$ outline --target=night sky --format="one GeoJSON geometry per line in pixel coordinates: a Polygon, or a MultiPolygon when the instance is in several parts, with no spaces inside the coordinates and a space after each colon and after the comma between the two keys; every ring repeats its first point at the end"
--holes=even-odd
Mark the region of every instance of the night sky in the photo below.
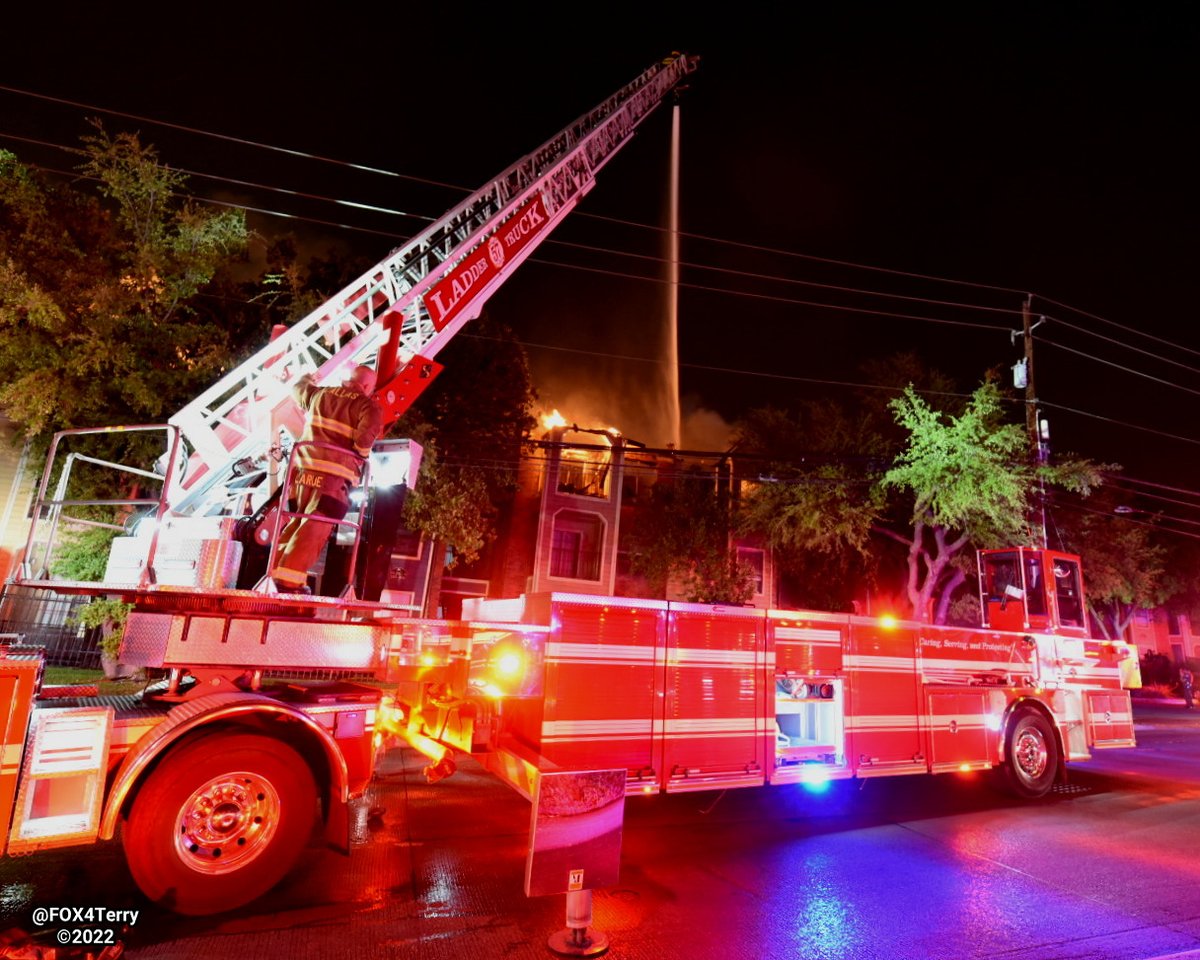
{"type": "MultiPolygon", "coordinates": [[[[27,93],[0,92],[0,143],[32,162],[65,168],[66,155],[13,137],[73,145],[92,112],[27,96],[37,93],[404,174],[389,177],[108,115],[109,129],[137,129],[173,165],[220,179],[192,178],[194,192],[311,219],[290,221],[254,213],[250,224],[265,233],[292,227],[314,251],[337,243],[380,258],[426,221],[232,184],[235,179],[438,217],[460,194],[407,179],[413,177],[474,189],[674,49],[703,58],[682,104],[682,281],[679,334],[687,446],[713,448],[725,442],[724,426],[754,404],[846,391],[863,359],[912,349],[970,391],[990,367],[1011,365],[1021,354],[1011,338],[1026,291],[1035,294],[1037,383],[1052,426],[1052,448],[1125,464],[1130,476],[1198,490],[1200,348],[1191,289],[1199,207],[1196,180],[1197,31],[1181,13],[1089,4],[1058,4],[1053,12],[1011,5],[949,13],[940,5],[739,5],[720,19],[598,9],[518,20],[512,7],[447,6],[446,13],[385,17],[325,11],[319,20],[242,12],[174,25],[161,10],[117,24],[56,17],[58,28],[8,53],[0,67],[0,83],[27,93]]],[[[599,178],[595,192],[488,306],[527,343],[543,402],[585,425],[610,423],[653,447],[667,441],[658,418],[663,304],[663,223],[670,113],[661,109],[599,178]]]]}

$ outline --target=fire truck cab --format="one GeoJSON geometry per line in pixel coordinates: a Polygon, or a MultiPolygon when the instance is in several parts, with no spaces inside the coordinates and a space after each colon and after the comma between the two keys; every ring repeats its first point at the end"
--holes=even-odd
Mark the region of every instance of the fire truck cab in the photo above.
{"type": "Polygon", "coordinates": [[[1068,636],[1084,637],[1089,636],[1079,557],[1048,549],[1020,548],[981,550],[978,556],[982,627],[1008,631],[1031,631],[1068,636]]]}

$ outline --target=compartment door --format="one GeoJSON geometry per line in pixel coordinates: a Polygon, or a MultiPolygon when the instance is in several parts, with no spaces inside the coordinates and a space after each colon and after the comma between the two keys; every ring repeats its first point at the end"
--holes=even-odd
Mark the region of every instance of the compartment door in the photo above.
{"type": "Polygon", "coordinates": [[[928,694],[929,720],[930,766],[934,773],[955,770],[984,769],[990,766],[988,732],[985,721],[987,698],[984,693],[973,691],[932,691],[928,694]]]}
{"type": "Polygon", "coordinates": [[[1135,745],[1131,703],[1128,691],[1085,691],[1086,719],[1089,742],[1096,747],[1122,747],[1135,745]]]}
{"type": "Polygon", "coordinates": [[[671,607],[666,661],[663,763],[666,790],[675,791],[709,789],[719,787],[758,785],[764,783],[763,757],[765,722],[760,705],[763,701],[765,623],[760,612],[756,617],[738,609],[713,613],[710,608],[678,609],[671,607]]]}

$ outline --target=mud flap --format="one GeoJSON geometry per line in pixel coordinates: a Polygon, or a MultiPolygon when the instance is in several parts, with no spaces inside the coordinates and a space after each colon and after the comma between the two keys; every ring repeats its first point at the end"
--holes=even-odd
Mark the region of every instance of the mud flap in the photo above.
{"type": "Polygon", "coordinates": [[[350,855],[350,804],[331,798],[324,828],[324,846],[346,856],[350,855]]]}

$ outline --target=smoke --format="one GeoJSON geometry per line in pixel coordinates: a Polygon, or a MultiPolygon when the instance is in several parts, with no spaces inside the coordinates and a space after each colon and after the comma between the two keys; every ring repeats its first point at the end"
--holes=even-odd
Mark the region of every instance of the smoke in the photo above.
{"type": "Polygon", "coordinates": [[[682,445],[684,449],[705,451],[722,452],[728,449],[732,442],[734,430],[733,426],[715,411],[698,405],[695,398],[684,398],[681,428],[682,445]]]}
{"type": "MultiPolygon", "coordinates": [[[[536,372],[539,414],[557,409],[568,423],[584,428],[615,428],[626,438],[653,448],[666,448],[675,436],[666,384],[659,379],[645,380],[644,367],[632,370],[604,359],[599,359],[586,366],[574,366],[569,371],[561,366],[549,371],[536,372]]],[[[732,440],[733,426],[715,411],[702,405],[698,396],[685,396],[682,400],[681,444],[684,449],[720,452],[727,450],[732,440]]]]}

